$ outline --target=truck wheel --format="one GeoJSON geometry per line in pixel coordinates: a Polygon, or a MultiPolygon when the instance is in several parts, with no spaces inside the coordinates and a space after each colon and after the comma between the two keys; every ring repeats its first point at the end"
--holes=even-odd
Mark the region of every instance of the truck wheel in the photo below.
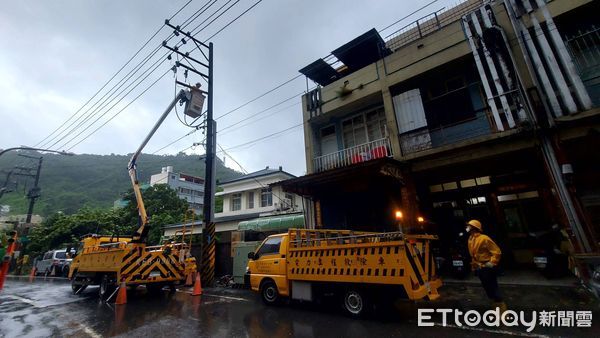
{"type": "Polygon", "coordinates": [[[99,292],[99,296],[101,300],[105,300],[111,295],[115,288],[115,287],[114,283],[110,280],[109,275],[104,274],[102,277],[100,284],[99,292]]]}
{"type": "Polygon", "coordinates": [[[82,292],[88,287],[85,283],[85,279],[77,276],[77,272],[75,272],[72,279],[71,284],[72,291],[75,295],[78,292],[82,292]]]}
{"type": "Polygon", "coordinates": [[[261,291],[261,297],[263,301],[266,305],[274,305],[278,303],[280,297],[277,288],[276,284],[272,281],[266,281],[263,285],[261,291]]]}
{"type": "Polygon", "coordinates": [[[364,316],[367,310],[368,303],[364,292],[356,289],[350,289],[343,295],[343,307],[347,314],[354,317],[360,317],[364,316]]]}

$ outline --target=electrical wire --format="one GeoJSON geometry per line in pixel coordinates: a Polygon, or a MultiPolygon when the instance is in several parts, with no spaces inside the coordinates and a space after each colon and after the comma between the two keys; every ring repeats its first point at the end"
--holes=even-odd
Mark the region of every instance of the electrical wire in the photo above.
{"type": "MultiPolygon", "coordinates": [[[[110,118],[108,121],[101,125],[100,127],[102,127],[107,124],[106,123],[114,118],[118,113],[114,116],[110,118]]],[[[75,146],[81,143],[84,140],[80,140],[78,143],[73,146],[70,147],[69,150],[73,148],[75,146]]],[[[233,21],[238,20],[239,16],[232,20],[233,21]]],[[[97,128],[92,134],[96,132],[99,129],[97,128]]],[[[226,11],[232,7],[231,5],[226,11]]],[[[230,22],[227,26],[228,26],[232,23],[230,22]]],[[[90,136],[91,134],[87,136],[86,137],[86,138],[90,136]]],[[[151,86],[155,84],[156,82],[151,85],[151,86]]],[[[221,16],[224,12],[220,14],[221,16]]],[[[206,25],[203,29],[207,27],[206,25]]],[[[223,31],[222,29],[219,31],[223,31]]],[[[129,103],[131,104],[133,101],[129,103]]],[[[120,113],[122,110],[118,112],[120,113]]],[[[165,73],[163,76],[166,75],[165,73]]],[[[147,89],[149,89],[148,87],[147,89]]],[[[137,100],[137,97],[136,98],[137,100]]],[[[129,104],[128,105],[129,107],[129,104]]]]}
{"type": "Polygon", "coordinates": [[[140,97],[144,94],[160,80],[170,72],[170,68],[158,78],[148,87],[144,90],[130,102],[102,124],[89,134],[70,147],[67,151],[71,151],[74,147],[78,145],[82,142],[86,140],[94,134],[122,112],[138,99],[140,97]]]}
{"type": "Polygon", "coordinates": [[[301,77],[303,75],[301,74],[291,78],[262,94],[252,99],[233,109],[227,112],[220,116],[215,118],[215,120],[218,120],[244,107],[271,93],[291,82],[301,77]]]}
{"type": "Polygon", "coordinates": [[[248,120],[255,118],[256,116],[261,114],[281,105],[294,99],[297,99],[303,92],[294,95],[269,107],[249,116],[237,122],[227,126],[221,129],[221,132],[240,124],[248,120]]]}
{"type": "MultiPolygon", "coordinates": [[[[135,67],[127,73],[124,77],[98,100],[92,107],[88,108],[88,111],[104,99],[108,95],[110,96],[100,104],[104,104],[103,108],[112,103],[116,99],[111,99],[114,94],[141,69],[144,65],[148,63],[151,58],[162,48],[162,44],[160,44],[135,67]]],[[[69,134],[93,118],[100,107],[98,107],[86,116],[84,120],[74,127],[66,134],[69,134]]],[[[196,19],[213,5],[216,1],[211,3],[207,2],[198,10],[193,15],[196,19]]],[[[159,60],[164,59],[170,52],[166,52],[159,60]]],[[[166,41],[169,41],[175,34],[171,33],[166,41]]],[[[70,128],[77,120],[69,125],[66,130],[70,128]]],[[[54,145],[63,140],[66,136],[57,141],[54,145]]],[[[183,26],[185,27],[194,21],[189,21],[189,22],[183,26]]],[[[171,16],[171,19],[175,16],[171,16]]]]}
{"type": "MultiPolygon", "coordinates": [[[[163,29],[165,25],[163,23],[159,28],[126,62],[100,89],[93,94],[91,98],[84,103],[81,107],[64,122],[60,125],[47,136],[33,146],[36,147],[43,143],[46,140],[53,135],[72,119],[74,117],[87,105],[121,72],[134,59],[159,33],[163,29]]],[[[192,0],[187,1],[181,8],[170,17],[170,19],[174,18],[178,14],[192,2],[192,0]]]]}

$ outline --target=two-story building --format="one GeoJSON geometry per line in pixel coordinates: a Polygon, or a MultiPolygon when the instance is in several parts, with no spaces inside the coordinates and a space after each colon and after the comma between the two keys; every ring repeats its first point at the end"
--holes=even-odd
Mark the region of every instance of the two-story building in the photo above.
{"type": "Polygon", "coordinates": [[[161,173],[151,175],[150,184],[152,186],[156,184],[167,184],[172,189],[176,191],[178,197],[187,201],[191,210],[192,208],[197,215],[201,215],[204,203],[204,179],[199,177],[181,173],[175,173],[173,170],[173,166],[162,167],[161,173]]]}
{"type": "Polygon", "coordinates": [[[507,266],[531,265],[533,253],[541,245],[531,238],[531,233],[549,232],[555,223],[564,229],[577,253],[597,254],[600,214],[600,157],[596,154],[600,141],[600,34],[596,17],[600,7],[598,2],[581,0],[565,1],[521,0],[489,1],[469,0],[443,11],[438,11],[385,35],[373,29],[299,70],[318,87],[302,96],[307,175],[280,183],[286,191],[296,193],[304,197],[308,227],[384,231],[397,230],[401,222],[405,231],[425,231],[439,234],[443,254],[449,251],[467,220],[475,217],[483,221],[486,232],[496,238],[505,251],[504,262],[507,266]],[[395,219],[396,211],[402,211],[402,220],[395,219]]]}
{"type": "MultiPolygon", "coordinates": [[[[239,230],[277,230],[277,226],[303,227],[305,218],[297,216],[303,213],[302,199],[295,194],[283,192],[281,186],[272,185],[281,181],[296,178],[292,174],[285,172],[281,166],[275,169],[267,167],[261,170],[243,175],[236,178],[217,182],[220,191],[214,195],[223,201],[222,210],[216,210],[214,218],[217,239],[216,252],[216,275],[219,276],[227,274],[231,275],[232,270],[231,249],[232,242],[242,240],[231,235],[239,230]],[[239,228],[241,223],[243,229],[239,228]],[[255,229],[257,226],[262,229],[255,229]]],[[[196,221],[185,224],[168,225],[164,227],[164,236],[171,236],[184,229],[195,234],[202,234],[202,221],[196,221]]]]}

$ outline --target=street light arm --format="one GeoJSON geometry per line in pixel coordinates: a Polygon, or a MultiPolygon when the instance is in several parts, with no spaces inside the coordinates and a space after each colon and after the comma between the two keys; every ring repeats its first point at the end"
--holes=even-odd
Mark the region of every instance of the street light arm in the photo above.
{"type": "Polygon", "coordinates": [[[44,152],[48,152],[55,153],[68,156],[72,156],[76,154],[70,152],[53,150],[49,149],[30,147],[25,146],[21,146],[19,147],[15,147],[4,149],[0,152],[0,156],[10,151],[17,150],[28,150],[44,152]]]}

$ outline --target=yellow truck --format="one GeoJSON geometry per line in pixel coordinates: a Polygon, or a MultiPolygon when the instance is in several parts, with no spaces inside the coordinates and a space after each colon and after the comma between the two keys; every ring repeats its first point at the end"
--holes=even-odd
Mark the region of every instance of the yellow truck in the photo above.
{"type": "Polygon", "coordinates": [[[430,243],[437,237],[428,235],[405,235],[400,232],[381,233],[363,232],[356,232],[348,230],[322,230],[290,229],[288,233],[273,235],[266,238],[256,251],[248,254],[249,260],[247,274],[252,290],[259,293],[264,302],[269,305],[276,304],[285,298],[306,301],[315,301],[326,295],[335,295],[339,297],[345,311],[352,316],[362,316],[374,303],[384,299],[401,298],[413,300],[426,298],[432,300],[439,297],[437,290],[442,284],[441,279],[437,276],[433,257],[430,253],[430,243]]]}
{"type": "Polygon", "coordinates": [[[161,290],[166,285],[173,286],[177,284],[184,283],[188,274],[195,273],[196,269],[195,258],[190,255],[190,246],[183,241],[178,243],[170,242],[155,246],[147,246],[147,240],[149,229],[149,220],[143,200],[137,174],[137,159],[146,145],[170,112],[178,102],[186,103],[184,114],[194,116],[190,109],[202,111],[202,105],[204,97],[199,89],[190,87],[190,91],[181,90],[169,105],[137,150],[132,156],[128,164],[128,170],[137,204],[138,217],[138,229],[129,237],[97,235],[87,235],[82,238],[80,249],[71,264],[68,276],[72,283],[72,289],[75,294],[79,293],[89,285],[100,285],[99,292],[101,299],[110,298],[117,286],[124,282],[128,286],[145,285],[149,292],[161,290]]]}
{"type": "Polygon", "coordinates": [[[86,235],[81,240],[81,246],[77,255],[72,261],[69,273],[74,293],[80,293],[89,285],[99,285],[99,296],[105,301],[114,291],[120,282],[125,282],[127,286],[145,285],[150,293],[157,292],[165,286],[174,286],[185,281],[187,274],[195,272],[195,259],[189,256],[189,247],[184,243],[179,243],[157,246],[147,246],[142,243],[133,242],[131,237],[122,237],[95,235],[86,235]]]}

